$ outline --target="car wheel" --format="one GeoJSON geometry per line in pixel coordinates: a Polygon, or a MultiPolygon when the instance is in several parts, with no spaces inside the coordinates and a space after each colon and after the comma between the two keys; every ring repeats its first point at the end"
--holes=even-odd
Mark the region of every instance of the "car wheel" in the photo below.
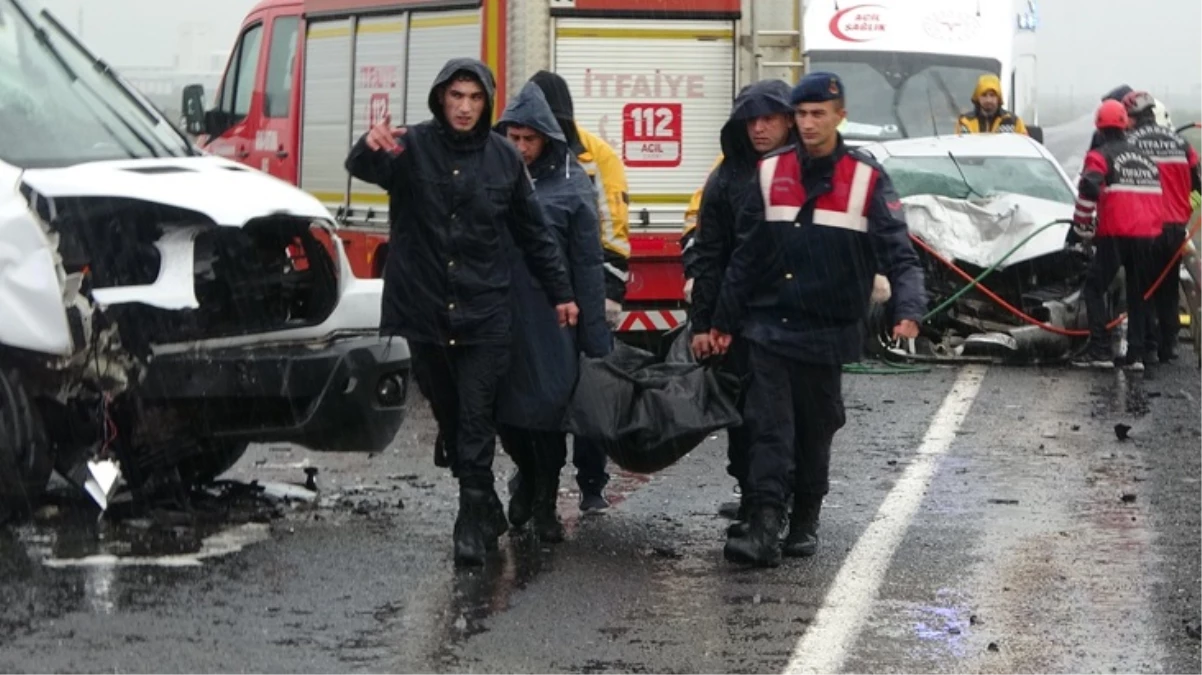
{"type": "Polygon", "coordinates": [[[0,370],[0,520],[4,512],[20,514],[30,512],[43,493],[53,469],[53,457],[44,426],[16,370],[0,370]]]}

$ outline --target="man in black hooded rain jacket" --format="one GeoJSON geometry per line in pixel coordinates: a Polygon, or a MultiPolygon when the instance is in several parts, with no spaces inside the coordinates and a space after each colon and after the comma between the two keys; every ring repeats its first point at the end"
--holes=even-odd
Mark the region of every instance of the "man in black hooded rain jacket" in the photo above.
{"type": "MultiPolygon", "coordinates": [[[[567,82],[558,74],[548,71],[538,71],[529,80],[541,89],[565,137],[567,144],[591,179],[593,194],[596,199],[604,261],[607,320],[613,330],[617,328],[625,296],[630,253],[627,182],[623,162],[617,153],[603,140],[577,124],[574,118],[574,104],[567,82]]],[[[609,479],[606,469],[606,455],[598,445],[584,439],[575,439],[573,443],[573,463],[577,470],[576,480],[581,492],[580,511],[602,510],[610,506],[602,493],[609,479]]],[[[523,490],[519,473],[510,484],[511,493],[523,490]]]]}
{"type": "Polygon", "coordinates": [[[517,528],[532,520],[535,534],[546,543],[562,542],[565,532],[556,512],[560,473],[567,455],[566,433],[562,431],[566,410],[577,381],[579,355],[598,358],[610,353],[613,340],[605,318],[605,286],[597,210],[589,178],[572,151],[541,89],[529,82],[507,105],[496,127],[518,148],[534,180],[539,200],[566,259],[580,309],[579,324],[573,329],[557,326],[555,312],[517,254],[511,263],[514,270],[515,331],[512,365],[498,401],[497,412],[501,442],[523,476],[511,493],[509,520],[517,528]]]}
{"type": "Polygon", "coordinates": [[[435,80],[427,100],[434,119],[396,130],[387,116],[353,146],[345,166],[354,177],[383,187],[390,195],[391,244],[385,264],[381,333],[405,337],[410,347],[417,384],[431,405],[460,487],[459,513],[453,530],[456,564],[479,565],[508,526],[495,490],[492,469],[496,440],[494,409],[499,383],[507,369],[511,339],[510,267],[505,252],[510,241],[516,243],[556,310],[560,325],[575,325],[578,312],[571,283],[552,232],[547,225],[522,158],[512,144],[490,129],[496,82],[489,68],[477,59],[459,58],[448,61],[435,80]]]}
{"type": "MultiPolygon", "coordinates": [[[[729,118],[721,130],[720,139],[723,156],[721,162],[708,178],[702,194],[693,244],[690,248],[688,276],[694,280],[690,315],[693,348],[697,358],[705,358],[714,351],[710,339],[711,319],[716,308],[720,285],[736,243],[735,222],[760,159],[766,154],[796,140],[793,133],[793,108],[789,101],[790,87],[783,81],[773,79],[747,85],[736,98],[729,118]]],[[[736,520],[745,521],[748,490],[746,483],[749,440],[745,426],[728,428],[728,473],[739,483],[741,499],[736,520]]],[[[730,353],[729,367],[741,375],[746,374],[746,344],[739,339],[730,353]]]]}

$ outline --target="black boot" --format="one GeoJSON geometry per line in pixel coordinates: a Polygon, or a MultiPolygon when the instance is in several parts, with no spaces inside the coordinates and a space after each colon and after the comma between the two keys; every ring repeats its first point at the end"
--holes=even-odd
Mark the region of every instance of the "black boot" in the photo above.
{"type": "Polygon", "coordinates": [[[527,478],[520,467],[513,477],[509,482],[510,498],[508,508],[508,521],[517,529],[530,520],[533,514],[535,491],[534,481],[527,478]]]}
{"type": "Polygon", "coordinates": [[[725,558],[732,562],[745,563],[763,567],[777,567],[781,561],[779,540],[783,510],[777,507],[768,505],[751,506],[751,516],[747,532],[744,536],[729,537],[724,549],[725,558]]]}
{"type": "Polygon", "coordinates": [[[460,486],[459,512],[455,522],[453,535],[455,565],[460,566],[479,566],[484,564],[487,553],[491,527],[489,522],[491,509],[488,491],[482,488],[460,486]]]}
{"type": "Polygon", "coordinates": [[[485,541],[487,550],[497,550],[499,537],[508,531],[509,526],[502,503],[494,488],[490,487],[487,491],[488,497],[488,512],[485,530],[485,541]]]}
{"type": "Polygon", "coordinates": [[[557,515],[559,472],[539,471],[533,504],[533,524],[535,533],[541,541],[549,543],[561,543],[565,537],[564,528],[557,515]]]}
{"type": "Polygon", "coordinates": [[[783,546],[783,555],[791,557],[807,557],[812,556],[816,553],[819,542],[817,532],[822,501],[822,497],[798,495],[794,497],[793,513],[790,523],[788,533],[783,546]]]}
{"type": "MultiPolygon", "coordinates": [[[[727,537],[744,537],[749,530],[750,508],[750,499],[746,497],[741,497],[739,504],[739,508],[735,522],[728,526],[727,531],[727,537]]],[[[787,515],[782,515],[781,529],[783,530],[788,521],[787,515]]]]}
{"type": "Polygon", "coordinates": [[[740,491],[740,497],[737,503],[737,510],[733,518],[734,522],[727,528],[727,537],[745,537],[748,530],[748,524],[750,509],[750,499],[748,490],[745,486],[741,486],[740,491]]]}

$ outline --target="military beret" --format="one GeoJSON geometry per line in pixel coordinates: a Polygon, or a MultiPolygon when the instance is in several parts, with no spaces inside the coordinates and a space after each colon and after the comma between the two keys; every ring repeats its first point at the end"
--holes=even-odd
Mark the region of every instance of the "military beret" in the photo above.
{"type": "Polygon", "coordinates": [[[791,104],[796,105],[802,103],[822,102],[842,98],[844,94],[843,84],[838,75],[828,72],[815,72],[804,75],[792,90],[790,100],[791,104]]]}

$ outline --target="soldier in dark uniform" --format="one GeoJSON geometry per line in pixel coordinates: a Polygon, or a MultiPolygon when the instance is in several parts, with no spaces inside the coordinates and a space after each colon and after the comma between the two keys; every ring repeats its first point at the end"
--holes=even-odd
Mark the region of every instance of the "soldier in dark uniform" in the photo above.
{"type": "Polygon", "coordinates": [[[793,510],[783,552],[804,557],[816,553],[818,515],[829,486],[830,449],[834,434],[846,423],[841,393],[841,365],[858,360],[862,347],[862,325],[873,288],[874,274],[880,270],[891,283],[895,307],[894,337],[916,338],[927,305],[922,270],[910,241],[899,198],[882,167],[865,154],[847,148],[836,128],[845,117],[843,84],[837,75],[819,72],[806,75],[790,93],[802,146],[789,145],[762,158],[737,221],[740,242],[727,268],[710,334],[717,351],[728,349],[735,332],[748,342],[750,378],[744,418],[752,438],[748,479],[752,504],[748,530],[731,532],[724,551],[728,560],[770,566],[780,563],[779,533],[791,495],[793,510]]]}

